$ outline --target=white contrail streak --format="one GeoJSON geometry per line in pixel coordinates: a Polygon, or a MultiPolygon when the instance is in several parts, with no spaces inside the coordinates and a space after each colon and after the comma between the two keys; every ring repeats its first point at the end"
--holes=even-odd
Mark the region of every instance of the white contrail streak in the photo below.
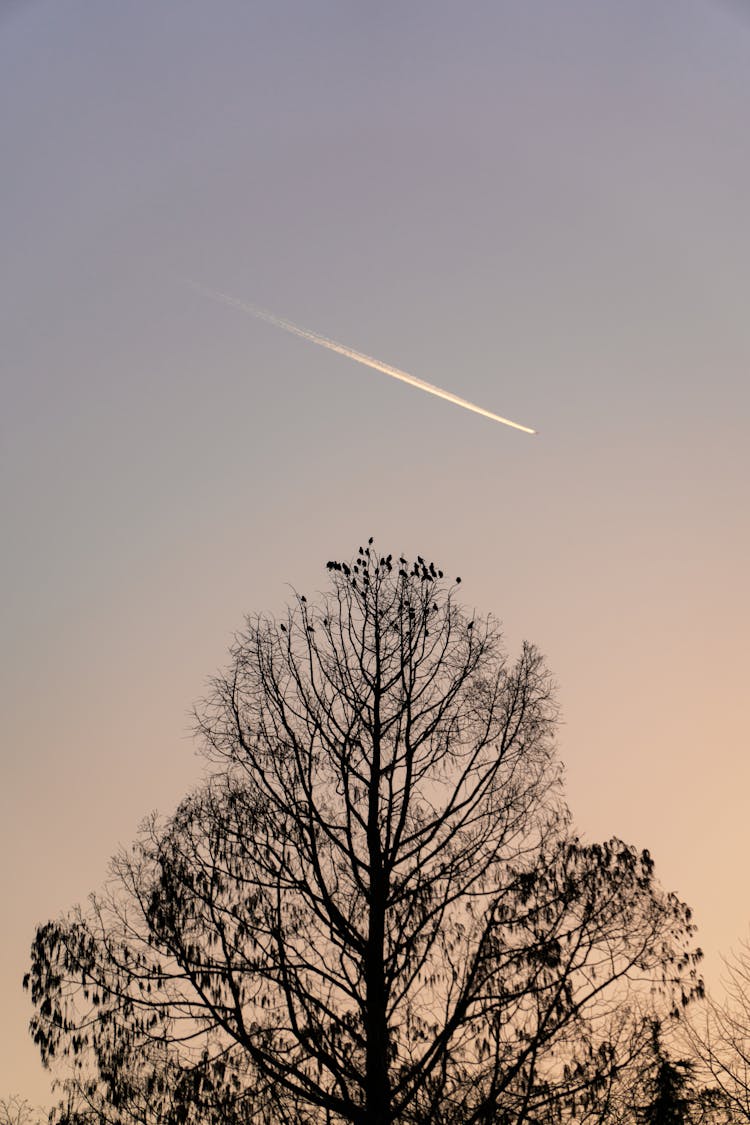
{"type": "Polygon", "coordinates": [[[284,330],[298,337],[323,347],[379,372],[390,376],[418,389],[422,390],[470,411],[528,434],[537,434],[536,430],[494,413],[404,371],[319,334],[300,327],[267,311],[242,301],[220,291],[211,289],[188,279],[187,284],[203,295],[244,312],[284,330]]]}

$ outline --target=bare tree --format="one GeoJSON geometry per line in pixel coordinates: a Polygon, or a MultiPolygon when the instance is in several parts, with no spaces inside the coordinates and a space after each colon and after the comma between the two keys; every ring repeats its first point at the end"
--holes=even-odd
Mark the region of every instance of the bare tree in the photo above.
{"type": "Polygon", "coordinates": [[[738,951],[725,961],[724,998],[720,1001],[709,995],[702,1004],[697,1006],[684,1023],[685,1033],[697,1059],[731,1103],[736,1121],[750,1122],[750,946],[747,942],[741,944],[738,951]]]}
{"type": "Polygon", "coordinates": [[[472,1123],[578,1120],[622,1063],[624,1017],[637,1000],[665,1011],[683,1006],[700,990],[689,910],[655,883],[652,859],[617,840],[587,845],[571,832],[552,741],[556,715],[550,678],[538,650],[526,643],[515,663],[508,663],[495,621],[467,613],[456,603],[456,589],[433,563],[377,556],[371,542],[349,563],[330,562],[331,591],[312,604],[300,594],[284,620],[249,618],[197,719],[213,774],[166,823],[152,817],[134,848],[113,860],[111,884],[87,909],[38,929],[28,981],[37,1010],[32,1029],[46,1063],[59,1056],[70,1065],[67,1092],[111,1121],[405,1122],[472,1123]]]}
{"type": "Polygon", "coordinates": [[[0,1099],[0,1125],[39,1125],[44,1116],[41,1110],[32,1105],[28,1100],[17,1094],[0,1099]]]}

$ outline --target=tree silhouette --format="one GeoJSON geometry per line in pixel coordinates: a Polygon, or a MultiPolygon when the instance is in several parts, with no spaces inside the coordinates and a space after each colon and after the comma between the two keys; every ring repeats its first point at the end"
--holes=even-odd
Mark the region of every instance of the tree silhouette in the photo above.
{"type": "Polygon", "coordinates": [[[700,990],[689,910],[655,883],[652,859],[617,840],[587,845],[571,832],[552,741],[556,715],[550,678],[538,650],[526,643],[515,663],[507,660],[494,619],[467,614],[455,601],[456,589],[431,562],[377,556],[371,541],[349,562],[329,562],[331,590],[313,604],[299,594],[285,621],[250,617],[197,717],[212,775],[166,822],[151,817],[134,847],[113,860],[111,884],[87,908],[37,930],[27,982],[37,1011],[31,1027],[45,1063],[61,1057],[68,1097],[116,1122],[345,1122],[521,1123],[577,1119],[618,1066],[633,994],[667,1011],[685,1004],[700,990]]]}
{"type": "Polygon", "coordinates": [[[651,1020],[650,1052],[641,1073],[634,1114],[637,1125],[731,1125],[734,1119],[731,1105],[719,1088],[700,1086],[697,1080],[699,1067],[695,1059],[674,1059],[664,1047],[662,1026],[658,1020],[651,1020]]]}
{"type": "Polygon", "coordinates": [[[652,1027],[652,1070],[646,1081],[647,1100],[636,1108],[636,1119],[639,1125],[688,1125],[693,1119],[692,1109],[694,1100],[691,1082],[694,1068],[688,1060],[672,1060],[664,1050],[659,1021],[654,1021],[652,1027]]]}
{"type": "Polygon", "coordinates": [[[0,1125],[38,1125],[42,1118],[43,1114],[26,1099],[18,1095],[12,1095],[0,1099],[0,1125]]]}
{"type": "Polygon", "coordinates": [[[706,1001],[685,1025],[690,1046],[712,1080],[731,1103],[737,1122],[750,1122],[750,946],[746,941],[725,963],[725,996],[721,1002],[708,995],[706,1001]]]}

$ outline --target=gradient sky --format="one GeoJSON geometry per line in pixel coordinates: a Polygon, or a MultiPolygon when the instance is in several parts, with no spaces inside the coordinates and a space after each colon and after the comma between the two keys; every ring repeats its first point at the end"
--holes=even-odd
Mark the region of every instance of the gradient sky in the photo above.
{"type": "Polygon", "coordinates": [[[0,1091],[47,1101],[47,1082],[25,1028],[31,1010],[19,988],[34,928],[102,885],[109,857],[153,807],[168,812],[200,775],[188,715],[247,610],[281,610],[293,585],[311,595],[325,585],[325,561],[348,556],[372,533],[385,551],[425,554],[463,579],[464,600],[503,619],[511,651],[525,636],[543,648],[559,683],[569,800],[580,831],[591,839],[616,835],[652,851],[662,883],[694,906],[710,981],[750,922],[747,675],[750,445],[750,13],[739,0],[556,0],[353,4],[347,0],[85,3],[81,0],[8,0],[0,6],[0,306],[3,378],[0,479],[3,537],[1,868],[0,1091]],[[531,438],[444,403],[205,298],[178,281],[183,275],[251,302],[541,431],[531,438]]]}

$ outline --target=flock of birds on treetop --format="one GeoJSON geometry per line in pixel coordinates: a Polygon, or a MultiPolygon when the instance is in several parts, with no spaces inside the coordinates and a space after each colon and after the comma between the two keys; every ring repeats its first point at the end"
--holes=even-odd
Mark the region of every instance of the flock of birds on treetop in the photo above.
{"type": "MultiPolygon", "coordinates": [[[[374,540],[371,536],[366,547],[359,547],[357,556],[351,564],[334,560],[328,561],[326,565],[328,571],[340,572],[355,590],[359,589],[356,581],[361,580],[364,591],[369,587],[371,570],[391,574],[395,565],[392,554],[379,557],[370,550],[374,540]]],[[[435,566],[434,562],[428,562],[420,555],[411,565],[411,571],[407,569],[410,565],[406,557],[400,556],[398,560],[398,576],[403,582],[412,577],[420,579],[424,583],[431,583],[444,577],[444,572],[435,566]]],[[[306,611],[307,598],[303,595],[298,595],[298,600],[302,607],[303,623],[310,634],[315,632],[314,626],[309,623],[306,611]]],[[[286,634],[288,630],[286,624],[280,623],[280,631],[286,634]]],[[[329,620],[326,616],[322,621],[325,628],[329,628],[329,620]]],[[[433,612],[438,612],[438,606],[436,602],[432,607],[433,612]]],[[[467,622],[467,628],[472,629],[474,621],[467,622]]],[[[457,576],[455,580],[456,584],[461,584],[461,577],[457,576]]],[[[410,607],[409,613],[412,617],[415,611],[410,607]]],[[[425,628],[425,636],[430,635],[425,628]]],[[[393,623],[392,628],[398,627],[393,623]]]]}
{"type": "MultiPolygon", "coordinates": [[[[371,553],[370,549],[374,540],[370,536],[367,548],[359,547],[358,556],[351,565],[332,560],[327,563],[327,570],[342,572],[355,588],[359,577],[366,587],[370,580],[371,553]]],[[[407,569],[409,562],[401,555],[398,560],[399,565],[398,576],[404,580],[411,576],[419,578],[424,582],[430,582],[444,577],[443,571],[435,567],[433,562],[428,563],[420,555],[412,565],[410,574],[407,569]]],[[[392,553],[382,557],[374,565],[380,569],[391,573],[395,565],[392,553]]],[[[457,584],[461,584],[461,577],[455,579],[457,584]]]]}

